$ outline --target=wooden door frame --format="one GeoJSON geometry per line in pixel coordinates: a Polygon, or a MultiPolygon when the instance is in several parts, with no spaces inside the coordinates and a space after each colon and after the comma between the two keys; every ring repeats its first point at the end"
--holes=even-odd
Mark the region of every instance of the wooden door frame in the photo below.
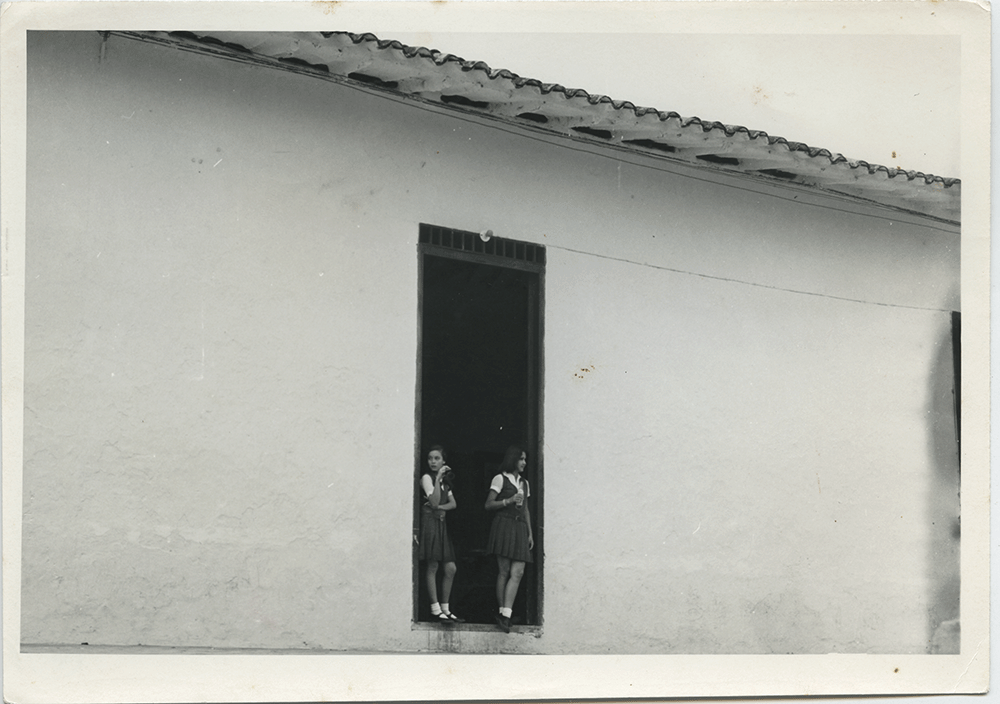
{"type": "MultiPolygon", "coordinates": [[[[418,480],[423,464],[422,429],[423,341],[425,258],[431,256],[491,266],[511,268],[530,273],[528,293],[528,357],[526,412],[527,425],[526,450],[535,469],[532,493],[531,513],[533,522],[534,555],[532,588],[526,593],[528,614],[532,626],[540,627],[543,623],[544,521],[543,395],[544,391],[544,298],[545,250],[544,245],[491,237],[493,251],[489,251],[489,242],[476,233],[421,224],[418,247],[418,284],[417,349],[415,395],[414,480],[418,480]],[[432,241],[432,231],[448,234],[447,243],[432,241]]],[[[412,592],[411,621],[416,624],[419,620],[420,562],[417,558],[417,538],[420,528],[420,500],[417,492],[413,491],[413,540],[411,540],[412,592]]]]}

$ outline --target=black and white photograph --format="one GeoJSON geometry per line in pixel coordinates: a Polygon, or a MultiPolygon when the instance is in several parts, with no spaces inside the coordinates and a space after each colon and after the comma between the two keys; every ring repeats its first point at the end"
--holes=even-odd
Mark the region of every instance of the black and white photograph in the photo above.
{"type": "Polygon", "coordinates": [[[989,154],[968,147],[989,140],[989,13],[976,3],[794,3],[559,2],[15,3],[3,10],[2,292],[4,700],[18,702],[438,700],[975,693],[988,688],[989,464],[989,154]]]}

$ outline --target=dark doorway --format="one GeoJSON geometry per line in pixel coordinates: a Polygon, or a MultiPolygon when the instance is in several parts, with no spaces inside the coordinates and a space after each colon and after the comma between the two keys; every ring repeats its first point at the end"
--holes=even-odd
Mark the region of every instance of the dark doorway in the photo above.
{"type": "MultiPolygon", "coordinates": [[[[419,445],[415,487],[426,467],[426,451],[433,444],[442,444],[448,452],[447,463],[456,471],[453,490],[458,507],[447,515],[448,529],[456,548],[458,569],[450,601],[453,610],[470,623],[493,624],[497,609],[495,586],[497,571],[495,558],[484,553],[493,516],[483,509],[488,489],[509,444],[523,445],[530,456],[526,475],[533,493],[530,500],[536,543],[533,564],[528,566],[514,608],[514,624],[540,625],[541,525],[541,464],[537,451],[539,446],[540,308],[541,271],[538,263],[436,244],[422,231],[421,257],[421,293],[418,434],[419,445]]],[[[421,565],[414,564],[416,620],[429,620],[429,603],[421,565]]],[[[419,506],[422,500],[416,491],[415,525],[419,527],[419,506]]]]}

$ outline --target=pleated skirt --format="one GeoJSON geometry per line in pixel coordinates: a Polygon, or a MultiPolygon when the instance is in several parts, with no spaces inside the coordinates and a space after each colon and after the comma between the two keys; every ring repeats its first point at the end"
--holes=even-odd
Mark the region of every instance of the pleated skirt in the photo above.
{"type": "Polygon", "coordinates": [[[499,513],[494,517],[487,544],[487,553],[509,558],[513,560],[529,563],[534,562],[528,544],[528,526],[519,516],[506,513],[499,513]]]}
{"type": "Polygon", "coordinates": [[[444,511],[431,509],[431,506],[423,505],[421,515],[421,528],[419,536],[419,546],[418,551],[420,560],[431,560],[441,562],[455,562],[454,548],[448,534],[444,511]]]}

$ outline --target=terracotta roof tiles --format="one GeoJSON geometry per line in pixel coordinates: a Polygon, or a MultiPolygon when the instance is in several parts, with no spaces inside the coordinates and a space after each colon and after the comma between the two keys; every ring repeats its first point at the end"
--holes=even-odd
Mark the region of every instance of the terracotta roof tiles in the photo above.
{"type": "Polygon", "coordinates": [[[539,129],[664,159],[785,183],[794,183],[956,223],[960,220],[960,180],[848,159],[844,155],[747,128],[656,109],[534,79],[424,47],[412,47],[368,33],[332,32],[292,33],[262,32],[117,32],[125,36],[203,50],[320,75],[365,83],[374,89],[390,91],[438,103],[468,113],[481,113],[532,129],[539,129]]]}

